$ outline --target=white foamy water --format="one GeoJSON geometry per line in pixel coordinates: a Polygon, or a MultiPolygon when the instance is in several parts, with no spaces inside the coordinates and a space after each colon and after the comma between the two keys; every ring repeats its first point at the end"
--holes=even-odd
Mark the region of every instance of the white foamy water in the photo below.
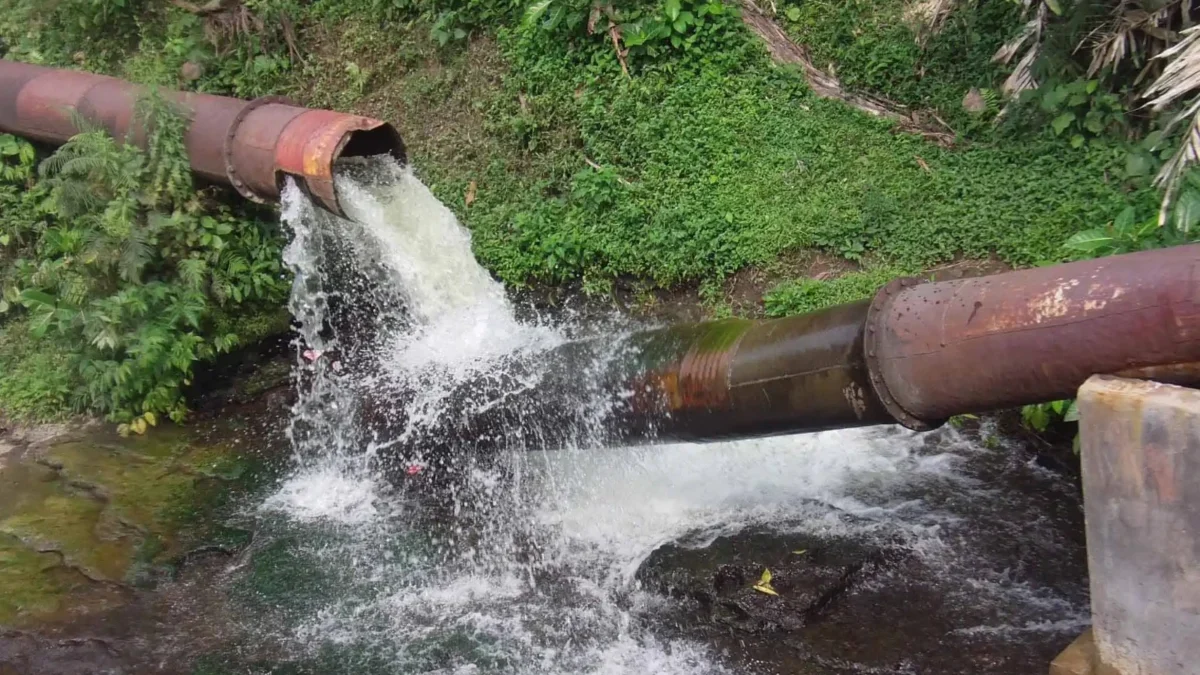
{"type": "MultiPolygon", "coordinates": [[[[945,571],[947,594],[985,594],[998,609],[963,632],[971,638],[1042,631],[1070,632],[1077,624],[1080,599],[1033,587],[974,556],[965,522],[978,509],[1007,504],[1006,496],[968,469],[988,453],[950,431],[928,436],[882,428],[702,445],[682,444],[597,449],[590,444],[605,422],[608,402],[581,402],[568,447],[540,448],[541,407],[519,408],[486,433],[490,455],[483,460],[472,454],[475,436],[446,438],[446,430],[518,401],[545,378],[537,356],[567,341],[564,327],[517,319],[501,287],[473,260],[468,232],[410,171],[391,165],[339,176],[338,191],[354,223],[316,212],[294,185],[284,192],[284,217],[296,235],[284,259],[296,275],[291,308],[303,326],[297,351],[334,355],[298,358],[299,399],[293,411],[292,438],[297,468],[262,505],[262,540],[283,546],[294,565],[312,571],[295,593],[306,598],[303,609],[278,620],[277,634],[314,660],[335,650],[341,672],[698,675],[749,671],[703,641],[662,633],[655,622],[673,603],[642,588],[636,572],[658,547],[671,542],[693,547],[752,528],[853,538],[904,547],[928,565],[945,571]],[[386,306],[352,346],[335,323],[353,294],[386,306]],[[407,488],[449,467],[458,477],[435,497],[407,488]],[[327,279],[327,266],[387,288],[349,292],[327,279]],[[450,465],[427,461],[450,445],[450,465]]],[[[575,377],[586,383],[592,374],[584,368],[575,377]]]]}

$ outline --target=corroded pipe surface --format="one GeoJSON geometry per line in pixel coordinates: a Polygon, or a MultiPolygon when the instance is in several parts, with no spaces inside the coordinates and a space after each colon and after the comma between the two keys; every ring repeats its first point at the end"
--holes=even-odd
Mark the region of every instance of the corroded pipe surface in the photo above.
{"type": "Polygon", "coordinates": [[[625,382],[635,394],[629,404],[629,413],[637,419],[653,419],[654,436],[695,440],[764,435],[887,423],[893,421],[872,390],[862,348],[864,323],[870,304],[862,302],[771,321],[734,320],[677,326],[634,337],[631,353],[636,354],[640,370],[625,382]]]}
{"type": "Polygon", "coordinates": [[[868,329],[868,361],[903,415],[932,423],[958,413],[977,412],[1072,396],[1088,377],[1134,369],[1161,368],[1200,360],[1200,245],[1189,245],[970,279],[913,285],[892,281],[876,298],[879,317],[868,329]]]}
{"type": "Polygon", "coordinates": [[[1200,244],[1068,264],[1016,271],[986,277],[931,283],[901,278],[882,288],[871,302],[846,305],[811,314],[759,322],[737,320],[673,327],[636,336],[632,351],[637,365],[623,383],[637,395],[628,403],[631,434],[666,439],[701,439],[762,435],[896,422],[915,429],[932,429],[954,414],[986,411],[1068,397],[1092,374],[1124,373],[1171,382],[1198,383],[1200,375],[1200,244]]]}
{"type": "MultiPolygon", "coordinates": [[[[230,184],[246,197],[256,201],[277,201],[284,174],[296,177],[318,204],[339,215],[344,214],[333,186],[333,167],[338,158],[390,154],[403,162],[405,149],[397,132],[390,124],[369,118],[295,106],[280,98],[271,97],[248,101],[196,93],[163,92],[189,113],[191,124],[185,140],[193,170],[207,180],[230,184]]],[[[50,144],[61,144],[77,133],[74,116],[78,115],[105,128],[115,138],[141,142],[143,133],[134,122],[134,111],[141,88],[124,80],[81,72],[46,68],[29,64],[0,60],[0,130],[50,144]]]]}

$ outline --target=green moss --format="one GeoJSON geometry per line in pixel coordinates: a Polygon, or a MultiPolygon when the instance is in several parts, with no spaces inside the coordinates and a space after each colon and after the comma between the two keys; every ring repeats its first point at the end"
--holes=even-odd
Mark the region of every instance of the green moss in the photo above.
{"type": "Polygon", "coordinates": [[[235,455],[230,444],[202,442],[180,428],[168,427],[139,438],[103,438],[98,441],[61,443],[46,450],[39,463],[26,456],[0,468],[0,625],[17,616],[23,624],[51,618],[66,607],[83,612],[113,600],[116,586],[95,581],[151,585],[185,552],[200,545],[244,546],[247,533],[221,525],[221,515],[232,499],[252,488],[259,476],[254,460],[235,455]]]}
{"type": "Polygon", "coordinates": [[[24,618],[49,615],[59,610],[61,597],[70,589],[60,576],[53,573],[59,562],[53,554],[36,552],[12,536],[0,535],[0,626],[17,626],[24,618]]]}
{"type": "Polygon", "coordinates": [[[58,551],[67,565],[77,568],[89,578],[112,581],[121,581],[133,558],[135,548],[140,540],[140,535],[105,509],[103,502],[89,495],[73,493],[57,482],[50,493],[39,499],[27,502],[23,509],[0,521],[0,532],[17,538],[33,549],[58,551]]]}

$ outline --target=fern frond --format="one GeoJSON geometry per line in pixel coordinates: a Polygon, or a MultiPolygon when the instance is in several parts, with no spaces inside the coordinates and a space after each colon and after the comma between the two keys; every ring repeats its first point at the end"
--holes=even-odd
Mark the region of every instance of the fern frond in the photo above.
{"type": "Polygon", "coordinates": [[[188,258],[180,261],[177,265],[178,272],[180,279],[187,288],[198,291],[202,289],[205,281],[208,268],[207,262],[200,258],[188,258]]]}
{"type": "Polygon", "coordinates": [[[142,270],[149,263],[153,256],[153,249],[145,238],[137,236],[136,229],[125,241],[121,248],[118,269],[121,278],[127,281],[140,282],[142,270]]]}

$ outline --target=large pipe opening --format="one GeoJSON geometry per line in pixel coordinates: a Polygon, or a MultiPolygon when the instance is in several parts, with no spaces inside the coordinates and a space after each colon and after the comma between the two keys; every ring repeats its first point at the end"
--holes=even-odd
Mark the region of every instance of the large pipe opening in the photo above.
{"type": "Polygon", "coordinates": [[[368,157],[382,155],[388,155],[402,163],[406,162],[406,150],[400,135],[390,123],[385,123],[373,129],[351,131],[340,152],[333,158],[335,163],[340,159],[354,157],[368,157]]]}

